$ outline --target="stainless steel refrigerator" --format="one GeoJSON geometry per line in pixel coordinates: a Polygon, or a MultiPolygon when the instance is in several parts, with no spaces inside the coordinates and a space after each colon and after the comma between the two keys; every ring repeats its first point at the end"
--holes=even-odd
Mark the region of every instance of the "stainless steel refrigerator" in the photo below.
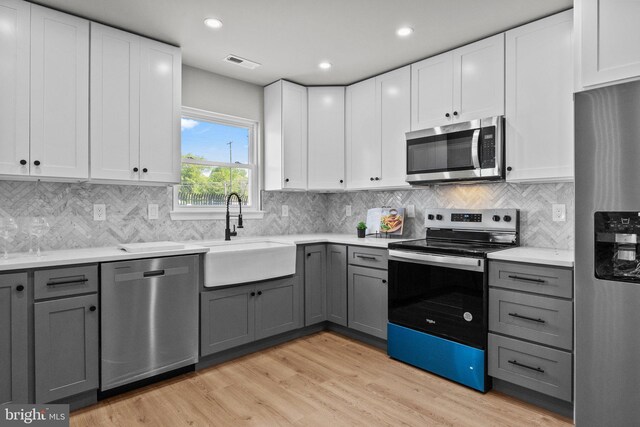
{"type": "Polygon", "coordinates": [[[575,151],[576,229],[575,292],[576,327],[575,376],[575,421],[578,426],[625,426],[640,425],[640,253],[638,245],[640,238],[640,82],[632,82],[575,94],[575,151]]]}

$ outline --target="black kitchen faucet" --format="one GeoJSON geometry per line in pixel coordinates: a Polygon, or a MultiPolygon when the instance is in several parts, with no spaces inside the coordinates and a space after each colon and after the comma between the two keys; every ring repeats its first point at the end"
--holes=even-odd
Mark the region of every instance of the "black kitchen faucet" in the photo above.
{"type": "Polygon", "coordinates": [[[229,207],[232,196],[236,197],[238,201],[240,210],[238,216],[238,221],[237,228],[243,228],[242,213],[242,204],[241,197],[235,192],[233,192],[228,195],[226,205],[226,220],[225,237],[225,241],[231,240],[231,236],[237,236],[236,225],[233,226],[233,231],[230,230],[230,218],[229,207]]]}

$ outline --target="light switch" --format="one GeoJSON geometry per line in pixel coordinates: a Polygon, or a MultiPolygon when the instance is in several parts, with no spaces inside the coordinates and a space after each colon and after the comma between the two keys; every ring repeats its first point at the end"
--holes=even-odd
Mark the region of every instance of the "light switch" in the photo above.
{"type": "Polygon", "coordinates": [[[346,217],[351,217],[352,215],[352,206],[350,205],[346,205],[346,214],[345,212],[346,217]]]}
{"type": "Polygon", "coordinates": [[[151,220],[157,220],[159,217],[159,211],[158,204],[148,204],[148,219],[151,220]]]}
{"type": "Polygon", "coordinates": [[[410,218],[414,218],[415,216],[415,205],[408,205],[406,209],[407,217],[410,218]]]}
{"type": "Polygon", "coordinates": [[[288,205],[282,205],[282,217],[288,217],[289,215],[289,209],[288,205]]]}

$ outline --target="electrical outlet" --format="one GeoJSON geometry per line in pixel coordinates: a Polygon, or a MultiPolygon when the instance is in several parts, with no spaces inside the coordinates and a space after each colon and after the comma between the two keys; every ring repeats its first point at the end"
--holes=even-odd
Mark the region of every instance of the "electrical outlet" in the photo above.
{"type": "Polygon", "coordinates": [[[106,208],[105,204],[95,204],[94,203],[93,208],[94,221],[102,221],[106,220],[106,208]]]}
{"type": "Polygon", "coordinates": [[[151,220],[157,220],[159,217],[159,211],[158,204],[148,204],[148,219],[151,220]]]}
{"type": "Polygon", "coordinates": [[[345,212],[346,217],[351,217],[352,215],[352,206],[350,205],[346,205],[346,214],[345,212]]]}
{"type": "Polygon", "coordinates": [[[289,209],[288,205],[282,205],[282,217],[288,217],[289,215],[289,209]]]}
{"type": "Polygon", "coordinates": [[[415,216],[415,205],[408,205],[406,209],[408,219],[409,218],[414,218],[415,216]]]}
{"type": "Polygon", "coordinates": [[[555,222],[565,222],[566,220],[566,205],[564,204],[552,204],[552,220],[555,222]]]}

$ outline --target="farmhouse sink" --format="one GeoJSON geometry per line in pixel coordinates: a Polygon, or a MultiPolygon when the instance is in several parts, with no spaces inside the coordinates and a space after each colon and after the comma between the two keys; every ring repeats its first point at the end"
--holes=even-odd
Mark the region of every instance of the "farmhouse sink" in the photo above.
{"type": "Polygon", "coordinates": [[[296,263],[296,245],[292,243],[284,243],[265,240],[260,241],[203,242],[198,244],[211,249],[205,256],[204,287],[213,287],[258,281],[295,274],[296,263]]]}

